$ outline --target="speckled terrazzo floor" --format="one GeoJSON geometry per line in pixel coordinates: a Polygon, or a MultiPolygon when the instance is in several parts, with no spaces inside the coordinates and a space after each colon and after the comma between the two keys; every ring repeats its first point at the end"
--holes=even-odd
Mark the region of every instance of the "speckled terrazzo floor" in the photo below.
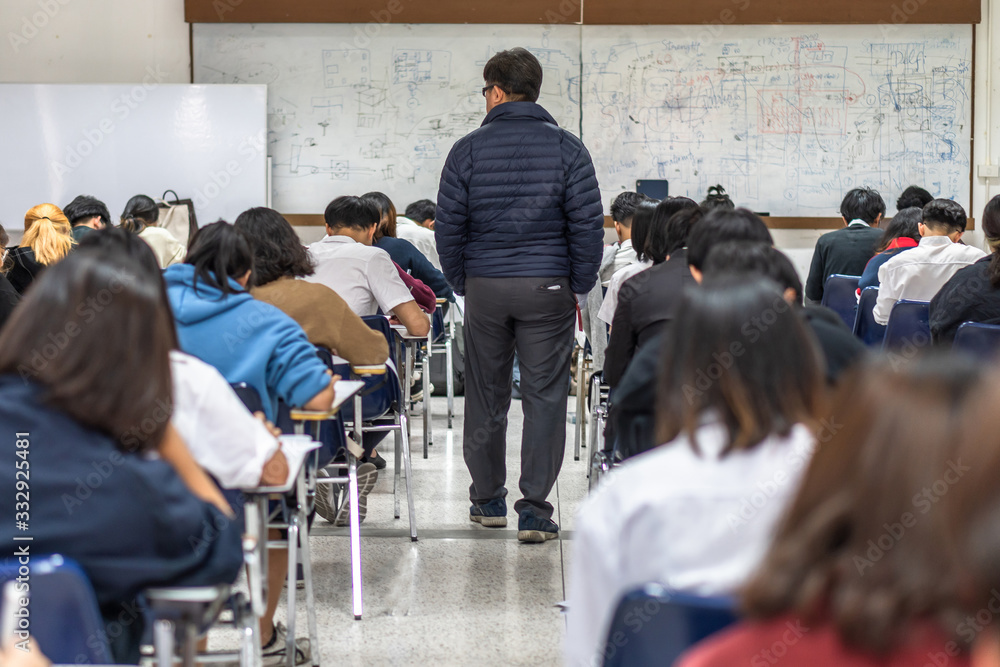
{"type": "MultiPolygon", "coordinates": [[[[421,458],[423,424],[418,416],[412,420],[413,474],[419,542],[409,541],[404,497],[402,519],[393,519],[391,436],[382,453],[390,462],[369,498],[361,542],[365,606],[363,620],[355,621],[351,613],[348,541],[345,532],[321,520],[312,527],[311,539],[322,665],[559,665],[565,625],[556,604],[563,600],[574,511],[586,493],[586,451],[579,462],[572,461],[573,424],[567,423],[567,450],[560,478],[551,496],[562,531],[561,539],[538,545],[518,544],[513,503],[520,496],[517,487],[522,416],[519,401],[513,401],[508,432],[508,529],[488,529],[468,521],[468,474],[462,456],[462,398],[456,398],[455,428],[448,433],[444,398],[432,398],[434,434],[428,460],[421,458]]],[[[212,632],[212,648],[230,647],[235,640],[233,631],[212,632]]],[[[303,591],[299,592],[297,635],[307,636],[303,591]]],[[[285,621],[284,600],[277,613],[277,620],[285,621]]]]}

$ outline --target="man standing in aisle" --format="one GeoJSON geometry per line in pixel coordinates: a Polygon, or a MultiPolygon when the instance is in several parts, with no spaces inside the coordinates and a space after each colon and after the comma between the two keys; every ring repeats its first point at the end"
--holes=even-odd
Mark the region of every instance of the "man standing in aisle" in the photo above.
{"type": "Polygon", "coordinates": [[[457,293],[465,295],[466,394],[463,451],[472,479],[470,520],[492,527],[506,527],[506,434],[514,353],[520,361],[524,426],[522,435],[520,488],[523,498],[514,505],[519,515],[518,540],[538,543],[558,536],[558,525],[550,519],[554,509],[547,499],[561,467],[565,447],[566,411],[577,294],[585,295],[595,285],[603,247],[603,209],[591,156],[578,138],[558,126],[550,114],[536,103],[541,89],[542,69],[537,59],[523,47],[497,53],[484,67],[486,115],[481,127],[455,143],[442,171],[435,224],[436,240],[443,272],[457,293]]]}

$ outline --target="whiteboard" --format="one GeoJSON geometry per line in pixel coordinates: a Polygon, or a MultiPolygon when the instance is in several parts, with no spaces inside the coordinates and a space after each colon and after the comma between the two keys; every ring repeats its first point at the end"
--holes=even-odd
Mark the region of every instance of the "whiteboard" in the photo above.
{"type": "Polygon", "coordinates": [[[63,207],[79,194],[91,194],[107,204],[116,223],[127,200],[138,193],[157,198],[168,188],[193,201],[200,225],[222,218],[231,221],[245,208],[267,204],[265,135],[266,119],[266,86],[164,85],[151,80],[138,85],[0,84],[0,183],[0,223],[16,231],[22,228],[25,211],[45,201],[63,207]]]}
{"type": "Polygon", "coordinates": [[[613,197],[642,179],[669,179],[671,194],[701,199],[710,185],[722,184],[739,205],[784,216],[835,217],[844,192],[862,184],[879,189],[889,205],[908,184],[920,184],[937,196],[958,200],[968,211],[972,105],[972,26],[604,26],[301,24],[195,24],[193,41],[196,82],[263,83],[268,85],[268,152],[273,158],[273,206],[287,213],[317,213],[335,196],[382,189],[400,206],[421,198],[435,198],[442,164],[454,141],[479,126],[485,114],[482,67],[494,52],[521,44],[539,56],[545,71],[540,103],[565,127],[582,137],[593,157],[606,211],[613,197]]]}
{"type": "Polygon", "coordinates": [[[319,213],[336,196],[382,190],[401,208],[420,198],[436,199],[441,168],[454,142],[480,125],[486,112],[481,90],[483,65],[496,52],[519,44],[537,55],[544,69],[541,103],[563,127],[579,135],[580,41],[577,26],[344,24],[194,24],[193,43],[196,83],[265,83],[268,87],[268,153],[272,158],[273,207],[285,213],[319,213]]]}
{"type": "Polygon", "coordinates": [[[879,189],[892,211],[895,198],[910,183],[923,186],[936,196],[957,200],[969,211],[972,98],[972,26],[733,26],[584,26],[583,139],[593,155],[605,203],[617,192],[634,188],[636,179],[668,179],[671,194],[701,199],[710,185],[722,184],[738,205],[783,216],[836,216],[844,192],[859,185],[879,189]]]}

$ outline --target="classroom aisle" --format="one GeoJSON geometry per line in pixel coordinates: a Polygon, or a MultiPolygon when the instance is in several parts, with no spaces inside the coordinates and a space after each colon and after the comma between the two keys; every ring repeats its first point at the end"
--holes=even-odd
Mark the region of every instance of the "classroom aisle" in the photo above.
{"type": "MultiPolygon", "coordinates": [[[[468,520],[468,475],[461,452],[462,398],[457,397],[455,426],[450,437],[446,425],[446,399],[434,397],[434,442],[427,460],[422,459],[422,420],[412,420],[414,489],[419,542],[409,541],[404,495],[401,520],[392,518],[392,436],[380,453],[390,461],[369,497],[367,518],[361,528],[365,610],[363,621],[354,621],[350,611],[350,581],[347,531],[319,519],[311,533],[322,665],[558,665],[565,625],[556,604],[564,599],[573,513],[586,492],[585,461],[572,461],[573,425],[567,422],[567,454],[557,486],[550,499],[557,509],[554,518],[562,528],[560,539],[541,544],[519,544],[516,539],[517,518],[512,505],[520,495],[517,486],[522,415],[519,401],[513,401],[508,432],[508,528],[486,529],[468,520]]],[[[297,635],[307,636],[304,596],[300,590],[297,635]]],[[[279,622],[285,619],[284,601],[276,614],[279,622]]]]}

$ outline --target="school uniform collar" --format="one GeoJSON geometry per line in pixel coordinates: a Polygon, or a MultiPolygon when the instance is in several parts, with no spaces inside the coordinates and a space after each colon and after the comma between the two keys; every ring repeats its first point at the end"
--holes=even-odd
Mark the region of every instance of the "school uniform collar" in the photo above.
{"type": "Polygon", "coordinates": [[[850,227],[871,227],[871,225],[865,221],[860,219],[854,219],[849,222],[847,226],[850,227]]]}

